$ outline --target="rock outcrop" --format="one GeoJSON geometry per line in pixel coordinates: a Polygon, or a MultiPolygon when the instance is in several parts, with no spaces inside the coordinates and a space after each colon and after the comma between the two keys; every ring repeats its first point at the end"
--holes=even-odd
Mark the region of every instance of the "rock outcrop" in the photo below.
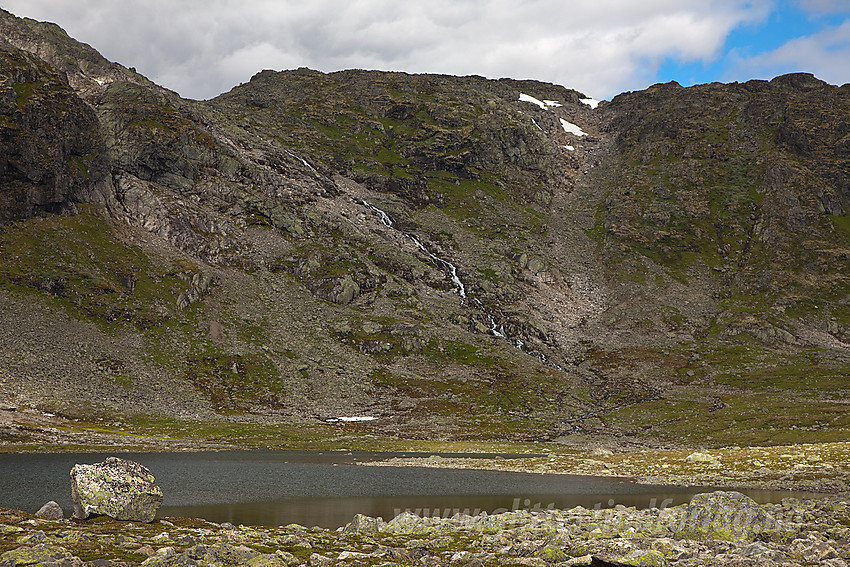
{"type": "Polygon", "coordinates": [[[146,522],[152,522],[163,499],[162,491],[155,483],[155,478],[146,467],[135,462],[110,456],[105,462],[89,465],[75,465],[71,471],[71,484],[75,518],[86,519],[92,514],[106,515],[119,520],[146,522]]]}
{"type": "Polygon", "coordinates": [[[36,56],[0,41],[0,224],[30,217],[41,212],[48,213],[74,212],[80,202],[94,202],[104,206],[110,191],[109,166],[95,111],[83,102],[67,82],[66,78],[36,56]]]}

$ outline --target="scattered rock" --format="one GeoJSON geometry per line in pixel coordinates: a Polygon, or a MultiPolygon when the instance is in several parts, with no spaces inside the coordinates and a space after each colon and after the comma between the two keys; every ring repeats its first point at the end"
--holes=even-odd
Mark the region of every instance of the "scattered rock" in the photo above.
{"type": "Polygon", "coordinates": [[[310,556],[307,564],[312,567],[325,567],[333,563],[335,561],[331,558],[318,553],[314,553],[310,555],[310,556]]]}
{"type": "Polygon", "coordinates": [[[790,547],[790,554],[795,558],[805,563],[819,563],[829,559],[833,559],[838,557],[836,550],[825,542],[812,538],[808,539],[797,539],[793,541],[790,547]]]}
{"type": "Polygon", "coordinates": [[[424,520],[420,517],[410,512],[406,511],[399,514],[385,525],[385,531],[408,534],[418,533],[427,531],[424,520]]]}
{"type": "Polygon", "coordinates": [[[47,519],[54,520],[60,520],[64,518],[64,513],[60,505],[54,501],[50,501],[45,504],[36,512],[36,516],[47,519]]]}
{"type": "Polygon", "coordinates": [[[668,563],[664,556],[657,551],[651,550],[635,550],[624,557],[616,561],[610,561],[614,565],[628,567],[667,567],[668,563]]]}
{"type": "Polygon", "coordinates": [[[105,462],[89,465],[76,465],[71,469],[72,497],[74,504],[74,518],[84,519],[93,514],[102,514],[120,520],[152,522],[163,499],[162,491],[155,483],[155,479],[148,469],[138,463],[110,456],[105,462]]]}

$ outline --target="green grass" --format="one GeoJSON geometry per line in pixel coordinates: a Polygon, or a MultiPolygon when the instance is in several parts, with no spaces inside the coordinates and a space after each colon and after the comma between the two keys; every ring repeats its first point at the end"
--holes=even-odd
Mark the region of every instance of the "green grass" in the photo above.
{"type": "Polygon", "coordinates": [[[841,216],[829,215],[829,219],[831,220],[833,227],[841,233],[843,233],[843,237],[846,241],[850,240],[850,214],[841,216]]]}
{"type": "Polygon", "coordinates": [[[13,89],[15,93],[15,98],[17,106],[20,108],[24,107],[29,101],[41,88],[45,83],[42,81],[37,81],[35,82],[26,82],[13,84],[13,89]]]}
{"type": "Polygon", "coordinates": [[[20,293],[41,295],[62,308],[94,321],[104,329],[110,329],[114,323],[126,322],[143,329],[162,324],[167,317],[162,312],[174,311],[175,298],[188,287],[179,271],[173,271],[153,263],[140,249],[127,245],[115,237],[105,221],[90,211],[76,216],[55,216],[31,219],[0,229],[0,288],[20,293]]]}

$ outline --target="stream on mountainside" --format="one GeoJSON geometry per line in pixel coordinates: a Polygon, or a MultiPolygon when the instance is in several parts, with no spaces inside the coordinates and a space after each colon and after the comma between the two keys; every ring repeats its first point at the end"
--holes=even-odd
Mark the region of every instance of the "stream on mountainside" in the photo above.
{"type": "MultiPolygon", "coordinates": [[[[199,517],[216,522],[251,525],[285,525],[291,523],[332,528],[344,525],[357,513],[389,519],[407,509],[419,515],[447,517],[461,511],[473,515],[483,510],[489,513],[519,509],[571,508],[577,506],[606,508],[619,504],[641,508],[673,506],[688,502],[693,495],[707,489],[643,485],[612,478],[570,475],[522,473],[499,471],[358,465],[366,462],[399,457],[428,456],[428,454],[330,451],[324,452],[252,450],[240,451],[121,454],[122,458],[136,460],[150,469],[164,493],[164,503],[157,516],[199,517]]],[[[108,454],[80,453],[51,454],[0,454],[0,506],[34,513],[47,501],[56,500],[69,515],[72,511],[69,473],[74,464],[89,464],[104,461],[108,454]]],[[[784,497],[806,497],[802,492],[753,490],[744,492],[759,502],[778,502],[784,497]]],[[[446,457],[456,456],[494,458],[493,454],[468,455],[442,454],[446,457]]],[[[499,455],[506,459],[530,455],[499,455]]]]}
{"type": "MultiPolygon", "coordinates": [[[[462,304],[467,304],[466,286],[459,277],[457,267],[452,263],[433,253],[414,235],[396,228],[390,216],[383,210],[362,199],[354,200],[377,214],[384,225],[398,232],[413,242],[421,252],[428,256],[431,261],[441,269],[447,272],[456,287],[462,304]]],[[[495,319],[493,310],[489,309],[477,298],[472,298],[473,304],[487,317],[490,333],[494,336],[506,340],[516,348],[526,354],[537,357],[543,363],[560,371],[565,371],[564,367],[554,362],[550,361],[546,355],[532,350],[518,337],[509,337],[504,327],[504,323],[498,324],[495,319]]],[[[503,319],[503,314],[498,314],[503,319]]]]}

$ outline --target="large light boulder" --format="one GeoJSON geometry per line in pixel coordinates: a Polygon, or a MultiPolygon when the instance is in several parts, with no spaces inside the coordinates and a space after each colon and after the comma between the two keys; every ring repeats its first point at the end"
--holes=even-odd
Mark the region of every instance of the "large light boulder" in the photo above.
{"type": "Polygon", "coordinates": [[[93,514],[106,515],[118,520],[151,522],[163,500],[162,490],[155,484],[155,478],[146,467],[133,461],[110,457],[103,462],[90,465],[76,464],[71,471],[72,498],[74,505],[74,518],[84,519],[93,514]]]}
{"type": "Polygon", "coordinates": [[[753,500],[740,492],[717,491],[712,493],[696,494],[682,514],[677,537],[689,539],[709,539],[731,541],[752,541],[757,538],[771,538],[782,537],[781,524],[761,506],[753,500]]]}

